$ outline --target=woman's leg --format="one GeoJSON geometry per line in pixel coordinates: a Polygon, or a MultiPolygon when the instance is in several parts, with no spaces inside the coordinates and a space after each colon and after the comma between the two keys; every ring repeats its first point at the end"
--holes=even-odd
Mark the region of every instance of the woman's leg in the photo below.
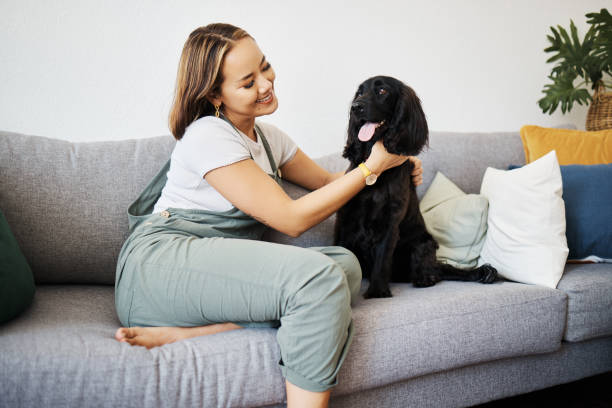
{"type": "Polygon", "coordinates": [[[131,327],[133,328],[120,327],[115,334],[115,338],[119,341],[128,343],[132,345],[144,346],[148,349],[193,337],[197,337],[232,330],[244,328],[233,323],[219,323],[204,326],[186,327],[131,327]]]}
{"type": "MultiPolygon", "coordinates": [[[[359,294],[361,286],[362,274],[360,265],[355,255],[349,250],[340,246],[325,246],[321,247],[310,247],[309,249],[321,252],[329,257],[341,267],[347,279],[348,286],[351,294],[351,304],[354,304],[359,294]]],[[[331,389],[321,392],[313,392],[300,388],[286,380],[287,407],[292,408],[317,408],[319,407],[324,408],[328,407],[331,391],[331,389]]]]}
{"type": "Polygon", "coordinates": [[[327,408],[328,406],[331,390],[320,392],[311,392],[298,387],[286,380],[287,408],[327,408]]]}
{"type": "MultiPolygon", "coordinates": [[[[217,323],[204,326],[188,327],[134,327],[130,328],[120,327],[115,334],[115,338],[119,341],[126,342],[132,345],[144,346],[149,349],[158,346],[193,337],[197,337],[246,327],[257,327],[256,323],[245,323],[241,326],[234,323],[217,323]]],[[[351,293],[351,305],[353,305],[357,298],[360,290],[362,275],[359,263],[355,255],[349,250],[340,246],[309,247],[309,249],[320,252],[328,256],[336,262],[343,270],[347,279],[349,288],[351,293]]],[[[277,326],[269,324],[260,326],[277,326]]]]}
{"type": "Polygon", "coordinates": [[[341,267],[345,274],[351,294],[351,305],[354,305],[358,297],[361,288],[362,276],[362,271],[358,260],[354,253],[347,249],[341,246],[322,246],[318,247],[310,247],[309,249],[318,251],[328,256],[341,267]]]}
{"type": "Polygon", "coordinates": [[[352,339],[352,325],[350,303],[351,294],[345,272],[332,258],[315,250],[260,241],[222,238],[207,238],[199,239],[177,235],[158,235],[150,245],[139,245],[136,253],[131,254],[126,263],[121,282],[117,287],[117,309],[122,323],[127,326],[199,326],[223,322],[257,322],[280,322],[277,338],[281,353],[280,365],[282,373],[289,382],[304,390],[320,393],[327,391],[337,384],[336,375],[352,339]]]}

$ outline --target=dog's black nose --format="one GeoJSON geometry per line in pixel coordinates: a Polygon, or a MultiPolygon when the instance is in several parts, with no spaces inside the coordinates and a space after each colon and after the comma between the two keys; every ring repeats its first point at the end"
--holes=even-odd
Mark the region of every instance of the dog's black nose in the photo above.
{"type": "Polygon", "coordinates": [[[364,111],[364,106],[360,101],[356,101],[352,103],[351,108],[351,112],[354,113],[362,114],[364,111]]]}

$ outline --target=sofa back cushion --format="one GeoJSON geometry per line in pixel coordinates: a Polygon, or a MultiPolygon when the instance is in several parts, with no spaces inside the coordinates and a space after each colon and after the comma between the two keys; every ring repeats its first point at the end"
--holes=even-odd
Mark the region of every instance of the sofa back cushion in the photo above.
{"type": "Polygon", "coordinates": [[[36,283],[86,283],[113,284],[118,253],[127,234],[127,207],[168,158],[174,145],[174,139],[170,136],[153,137],[144,139],[100,142],[74,143],[56,139],[5,132],[0,132],[0,205],[26,258],[31,266],[36,283]]]}
{"type": "MultiPolygon", "coordinates": [[[[117,257],[128,231],[127,208],[170,156],[175,140],[170,136],[114,141],[76,143],[55,139],[0,131],[0,205],[24,254],[31,266],[36,283],[69,283],[114,284],[117,257]]],[[[420,155],[425,171],[423,184],[416,189],[419,197],[423,195],[437,171],[443,172],[467,193],[477,193],[485,170],[488,166],[504,169],[510,164],[525,164],[519,132],[497,133],[469,133],[431,132],[429,148],[420,155]]],[[[271,229],[263,238],[271,241],[303,246],[331,245],[333,241],[333,216],[296,239],[271,229]]],[[[346,170],[348,163],[339,152],[315,159],[319,164],[333,172],[346,170]]],[[[297,198],[309,191],[284,181],[284,186],[291,197],[297,198]]]]}
{"type": "Polygon", "coordinates": [[[475,133],[443,132],[430,132],[429,145],[420,156],[424,170],[423,184],[416,189],[420,200],[427,190],[437,172],[441,172],[467,194],[479,194],[482,180],[487,167],[491,167],[499,169],[507,169],[510,164],[526,164],[519,132],[475,133]]]}

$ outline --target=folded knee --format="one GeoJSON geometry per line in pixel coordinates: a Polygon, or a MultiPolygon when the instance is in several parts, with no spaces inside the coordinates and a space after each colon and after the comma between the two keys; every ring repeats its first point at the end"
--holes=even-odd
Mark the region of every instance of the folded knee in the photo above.
{"type": "Polygon", "coordinates": [[[335,261],[330,260],[320,265],[319,270],[314,273],[293,295],[293,296],[298,303],[312,303],[310,304],[324,303],[329,306],[338,309],[344,308],[350,304],[351,294],[349,283],[345,274],[341,267],[335,261]]]}
{"type": "Polygon", "coordinates": [[[335,256],[335,260],[344,270],[348,282],[353,304],[357,299],[361,287],[362,275],[362,270],[357,256],[351,251],[343,247],[336,247],[339,254],[335,256]]]}

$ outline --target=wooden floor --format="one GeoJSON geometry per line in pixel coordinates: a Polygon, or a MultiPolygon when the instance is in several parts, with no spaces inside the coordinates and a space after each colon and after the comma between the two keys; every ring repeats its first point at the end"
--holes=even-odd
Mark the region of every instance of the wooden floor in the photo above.
{"type": "Polygon", "coordinates": [[[478,408],[536,408],[544,407],[565,408],[612,408],[612,372],[607,373],[573,382],[526,394],[495,401],[475,406],[478,408]]]}

